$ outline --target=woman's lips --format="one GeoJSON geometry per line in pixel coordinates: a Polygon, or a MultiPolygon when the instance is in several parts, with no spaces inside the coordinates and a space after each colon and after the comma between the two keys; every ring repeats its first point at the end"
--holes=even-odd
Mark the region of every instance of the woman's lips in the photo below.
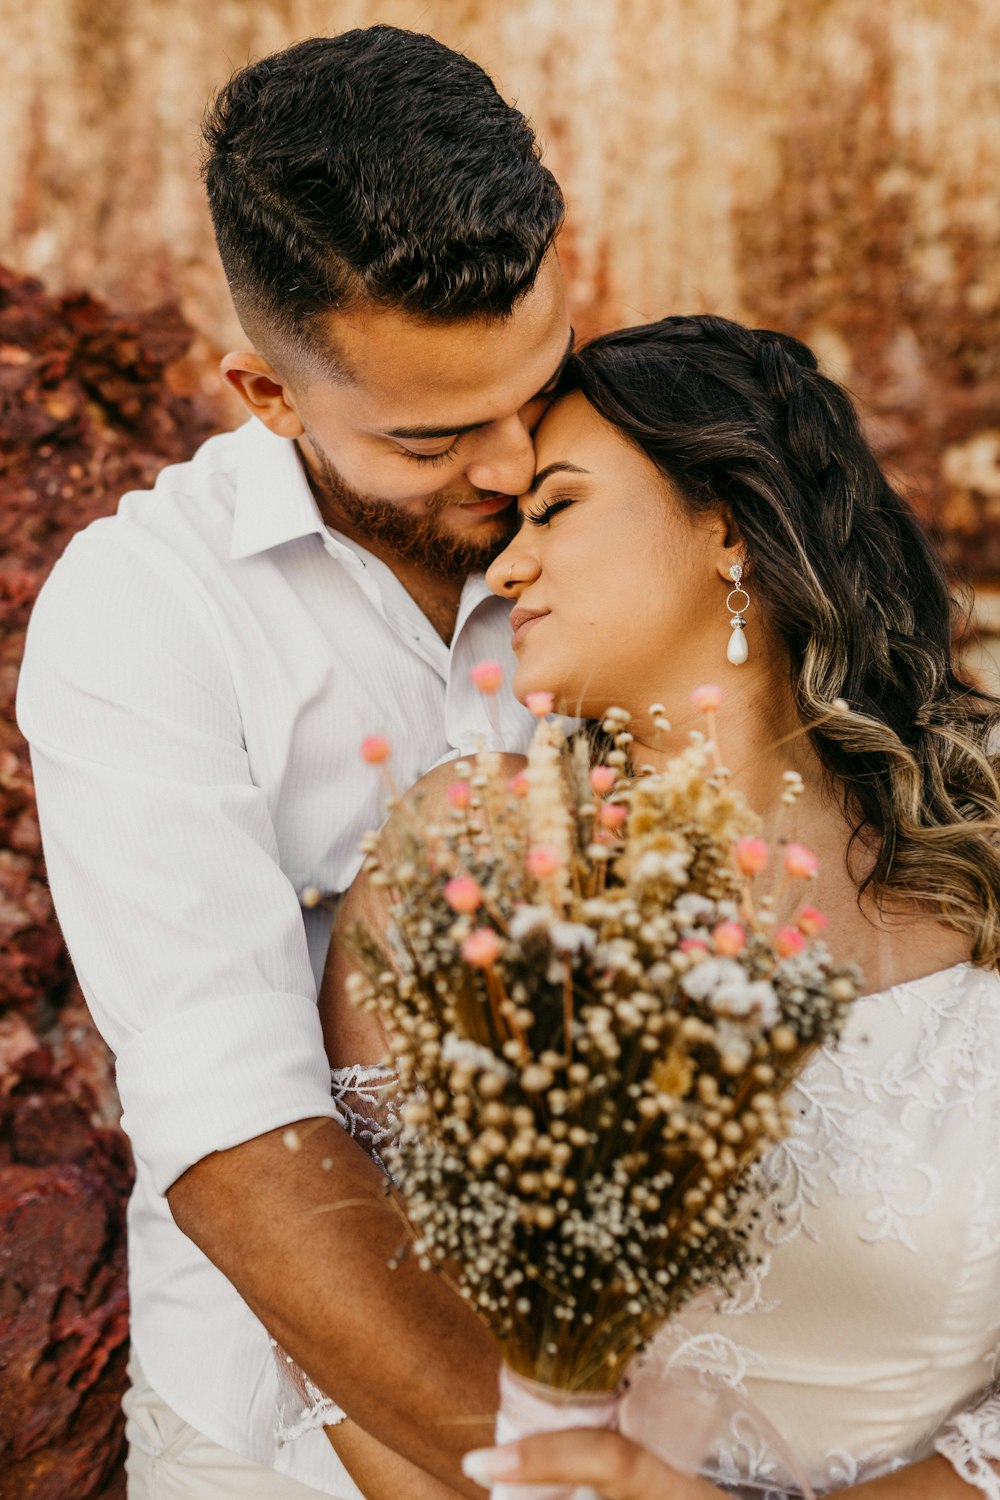
{"type": "Polygon", "coordinates": [[[512,647],[516,650],[526,633],[537,621],[546,617],[549,611],[536,611],[518,607],[513,610],[510,617],[510,622],[512,630],[512,647]]]}

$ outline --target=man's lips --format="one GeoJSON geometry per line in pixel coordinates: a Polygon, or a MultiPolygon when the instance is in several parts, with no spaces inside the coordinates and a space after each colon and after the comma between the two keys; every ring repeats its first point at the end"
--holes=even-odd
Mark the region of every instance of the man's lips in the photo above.
{"type": "Polygon", "coordinates": [[[490,516],[499,513],[513,503],[514,497],[504,494],[496,493],[471,502],[462,502],[460,508],[474,515],[490,516]]]}
{"type": "Polygon", "coordinates": [[[516,649],[528,629],[537,621],[545,617],[550,612],[546,610],[537,611],[517,606],[510,615],[510,622],[512,630],[512,646],[516,649]]]}

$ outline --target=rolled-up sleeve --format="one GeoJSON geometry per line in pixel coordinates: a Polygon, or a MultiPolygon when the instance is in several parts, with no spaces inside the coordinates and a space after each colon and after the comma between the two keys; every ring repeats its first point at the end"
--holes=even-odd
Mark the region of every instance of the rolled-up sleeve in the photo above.
{"type": "Polygon", "coordinates": [[[73,542],[43,589],[31,621],[18,695],[18,720],[31,748],[46,862],[60,924],[95,1022],[116,1056],[124,1127],[161,1193],[193,1162],[273,1128],[309,1116],[335,1116],[299,899],[284,872],[265,794],[254,780],[222,631],[205,590],[169,554],[120,519],[95,524],[73,542]]]}

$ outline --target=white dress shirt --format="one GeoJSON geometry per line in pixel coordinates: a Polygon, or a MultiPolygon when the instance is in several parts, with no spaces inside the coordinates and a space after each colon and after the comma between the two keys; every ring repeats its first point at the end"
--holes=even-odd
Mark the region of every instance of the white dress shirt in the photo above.
{"type": "MultiPolygon", "coordinates": [[[[443,758],[498,741],[468,670],[488,657],[513,667],[507,609],[477,577],[466,582],[452,644],[447,647],[387,566],[324,526],[293,445],[253,422],[206,442],[190,462],[163,470],[152,491],[126,494],[116,516],[95,522],[73,540],[42,591],[30,625],[18,697],[18,719],[31,747],[48,872],[60,922],[94,1020],[117,1057],[117,1079],[138,1173],[128,1213],[133,1342],[150,1385],[182,1417],[215,1442],[331,1494],[354,1499],[358,1492],[320,1432],[278,1449],[273,1438],[276,1378],[267,1335],[233,1288],[173,1223],[164,1192],[186,1168],[206,1155],[302,1118],[334,1114],[315,995],[328,941],[329,913],[300,906],[303,891],[342,892],[360,867],[359,838],[384,816],[381,778],[358,754],[364,734],[389,738],[397,784],[407,786],[443,758]]],[[[502,746],[524,750],[535,721],[506,693],[496,698],[502,746]]]]}

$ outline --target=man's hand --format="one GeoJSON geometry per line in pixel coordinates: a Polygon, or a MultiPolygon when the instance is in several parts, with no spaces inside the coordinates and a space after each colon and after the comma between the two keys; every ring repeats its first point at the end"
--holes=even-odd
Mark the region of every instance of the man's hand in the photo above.
{"type": "MultiPolygon", "coordinates": [[[[334,1428],[330,1436],[357,1480],[374,1497],[379,1470],[358,1440],[366,1434],[468,1497],[480,1493],[460,1472],[460,1457],[471,1443],[490,1441],[497,1402],[498,1351],[493,1339],[456,1293],[437,1275],[422,1270],[407,1256],[394,1271],[389,1264],[409,1239],[399,1208],[385,1193],[385,1176],[336,1122],[320,1118],[294,1126],[299,1149],[289,1151],[284,1128],[206,1158],[185,1172],[166,1195],[177,1224],[230,1280],[271,1333],[352,1420],[340,1443],[334,1428]]],[[[409,1497],[420,1494],[416,1477],[404,1486],[409,1497]]],[[[436,1499],[441,1489],[431,1483],[425,1494],[436,1499]]]]}

